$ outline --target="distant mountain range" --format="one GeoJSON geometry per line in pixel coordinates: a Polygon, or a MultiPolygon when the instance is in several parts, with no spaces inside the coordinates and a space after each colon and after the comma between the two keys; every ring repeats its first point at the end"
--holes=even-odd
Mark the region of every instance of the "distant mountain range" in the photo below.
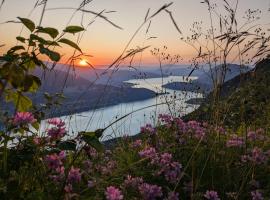
{"type": "MultiPolygon", "coordinates": [[[[223,69],[222,65],[220,65],[215,68],[204,73],[201,73],[198,77],[198,79],[188,82],[176,82],[165,84],[163,87],[170,89],[176,90],[191,91],[195,91],[199,92],[208,93],[213,89],[213,79],[218,82],[221,82],[221,77],[223,69]]],[[[251,68],[246,66],[242,66],[234,64],[228,64],[224,83],[225,82],[232,79],[240,74],[248,72],[251,68]]]]}

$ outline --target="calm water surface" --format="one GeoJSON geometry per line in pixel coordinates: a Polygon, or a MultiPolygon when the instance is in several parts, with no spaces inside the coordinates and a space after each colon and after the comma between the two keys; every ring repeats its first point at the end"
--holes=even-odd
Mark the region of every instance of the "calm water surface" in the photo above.
{"type": "MultiPolygon", "coordinates": [[[[194,92],[175,91],[163,88],[162,85],[171,82],[182,82],[187,81],[185,77],[179,76],[169,76],[171,77],[160,78],[138,79],[133,79],[126,82],[133,83],[135,88],[146,88],[157,92],[167,93],[156,97],[142,101],[138,101],[130,103],[124,103],[95,110],[78,113],[61,117],[66,123],[68,132],[70,137],[81,131],[93,131],[100,128],[104,128],[117,119],[127,114],[142,108],[149,107],[139,111],[135,112],[124,119],[116,123],[111,127],[106,130],[102,139],[105,140],[125,135],[132,135],[136,134],[140,131],[140,127],[148,123],[155,125],[158,114],[166,114],[164,113],[181,116],[191,112],[199,106],[197,105],[192,105],[185,103],[189,98],[202,97],[202,95],[194,92]]],[[[49,126],[44,120],[41,125],[41,130],[43,131],[49,126]]],[[[189,79],[196,79],[194,76],[189,79]]]]}

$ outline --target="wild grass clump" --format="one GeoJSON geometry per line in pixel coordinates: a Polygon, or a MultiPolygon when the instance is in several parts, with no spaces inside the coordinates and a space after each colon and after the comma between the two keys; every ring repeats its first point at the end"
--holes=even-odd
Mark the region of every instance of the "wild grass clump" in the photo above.
{"type": "Polygon", "coordinates": [[[106,199],[110,200],[123,199],[256,199],[269,198],[269,167],[270,145],[269,135],[264,129],[249,130],[247,134],[243,132],[234,132],[228,129],[194,121],[185,122],[180,119],[166,115],[160,115],[158,124],[156,128],[149,125],[143,126],[139,139],[134,139],[128,136],[118,140],[115,147],[110,149],[106,148],[97,142],[95,133],[82,133],[72,140],[64,139],[66,134],[65,123],[59,119],[48,120],[50,127],[42,137],[34,132],[30,135],[23,134],[37,121],[31,113],[18,113],[9,120],[10,125],[18,128],[21,133],[14,136],[5,136],[17,141],[5,149],[6,160],[1,160],[1,196],[10,199],[106,199]]]}

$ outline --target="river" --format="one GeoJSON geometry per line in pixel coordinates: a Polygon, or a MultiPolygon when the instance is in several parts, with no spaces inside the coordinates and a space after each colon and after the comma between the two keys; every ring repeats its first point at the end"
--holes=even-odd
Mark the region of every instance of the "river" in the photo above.
{"type": "MultiPolygon", "coordinates": [[[[172,82],[182,82],[187,81],[185,77],[181,76],[170,76],[168,77],[160,78],[138,79],[133,79],[126,82],[134,84],[132,87],[141,88],[146,88],[163,94],[151,99],[129,103],[123,103],[116,105],[74,114],[63,116],[60,118],[65,121],[68,132],[68,137],[72,137],[81,131],[93,131],[100,128],[104,128],[116,120],[129,113],[133,113],[122,120],[114,124],[103,133],[102,141],[126,135],[132,135],[136,134],[140,131],[140,127],[148,123],[155,125],[158,114],[171,114],[177,116],[182,116],[191,112],[199,106],[197,105],[186,104],[186,101],[192,98],[198,98],[203,96],[195,92],[175,91],[163,88],[162,85],[172,82]],[[141,109],[140,111],[134,112],[134,111],[141,109]]],[[[41,124],[41,136],[48,126],[45,120],[41,124]]],[[[196,77],[191,77],[188,79],[196,79],[196,77]]]]}

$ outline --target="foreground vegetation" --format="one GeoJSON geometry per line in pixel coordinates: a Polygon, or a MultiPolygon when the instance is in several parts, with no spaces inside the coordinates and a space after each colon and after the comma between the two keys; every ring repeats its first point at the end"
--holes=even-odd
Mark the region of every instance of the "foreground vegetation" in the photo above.
{"type": "Polygon", "coordinates": [[[51,125],[43,138],[36,134],[26,135],[30,126],[36,122],[35,116],[26,112],[19,112],[8,122],[11,126],[19,128],[20,134],[14,136],[2,135],[2,140],[17,141],[4,151],[2,146],[1,175],[0,191],[2,197],[8,199],[106,199],[110,200],[125,199],[209,199],[213,200],[222,199],[252,199],[257,200],[270,198],[269,168],[270,140],[268,132],[262,129],[244,131],[240,130],[237,132],[194,121],[184,122],[179,118],[175,118],[168,115],[159,115],[159,126],[154,128],[149,124],[142,128],[140,139],[135,140],[127,136],[118,141],[116,146],[111,149],[106,149],[97,141],[98,133],[82,133],[72,140],[63,140],[66,134],[65,123],[59,119],[52,119],[47,122],[51,125]]]}

